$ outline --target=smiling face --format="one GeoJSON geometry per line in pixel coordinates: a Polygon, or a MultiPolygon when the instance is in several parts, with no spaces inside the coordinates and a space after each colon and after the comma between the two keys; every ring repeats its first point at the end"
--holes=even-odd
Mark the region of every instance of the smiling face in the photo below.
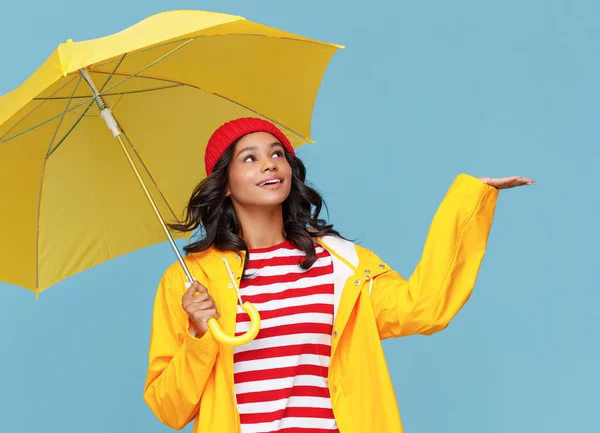
{"type": "Polygon", "coordinates": [[[268,207],[279,206],[286,200],[290,193],[292,180],[292,170],[285,156],[284,149],[278,139],[269,133],[261,132],[256,132],[247,135],[240,139],[236,145],[228,169],[228,182],[226,194],[231,197],[234,207],[268,207]]]}

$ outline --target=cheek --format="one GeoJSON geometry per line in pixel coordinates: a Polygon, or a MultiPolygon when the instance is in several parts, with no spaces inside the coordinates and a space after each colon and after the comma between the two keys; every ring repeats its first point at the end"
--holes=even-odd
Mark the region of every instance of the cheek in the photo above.
{"type": "Polygon", "coordinates": [[[292,174],[292,170],[290,165],[288,161],[286,160],[279,168],[282,173],[286,178],[290,178],[291,180],[292,174]]]}
{"type": "Polygon", "coordinates": [[[248,185],[252,185],[252,180],[250,179],[250,175],[243,170],[235,168],[229,171],[228,187],[229,193],[233,195],[237,195],[245,189],[247,189],[248,185]]]}

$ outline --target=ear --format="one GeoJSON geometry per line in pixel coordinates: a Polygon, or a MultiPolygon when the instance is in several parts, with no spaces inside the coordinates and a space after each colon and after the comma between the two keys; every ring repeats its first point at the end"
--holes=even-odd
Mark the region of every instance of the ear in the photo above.
{"type": "Polygon", "coordinates": [[[226,186],[225,196],[228,197],[231,195],[231,191],[229,187],[229,185],[226,186]]]}

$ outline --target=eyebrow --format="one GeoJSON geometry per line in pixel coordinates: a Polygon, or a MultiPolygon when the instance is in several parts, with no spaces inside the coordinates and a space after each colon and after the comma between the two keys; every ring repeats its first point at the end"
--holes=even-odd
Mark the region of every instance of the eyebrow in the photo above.
{"type": "MultiPolygon", "coordinates": [[[[256,151],[258,147],[254,146],[250,146],[242,149],[237,153],[236,157],[240,155],[244,152],[249,151],[256,151]]],[[[283,149],[283,145],[279,142],[273,142],[270,146],[270,148],[278,147],[282,147],[283,149]]]]}

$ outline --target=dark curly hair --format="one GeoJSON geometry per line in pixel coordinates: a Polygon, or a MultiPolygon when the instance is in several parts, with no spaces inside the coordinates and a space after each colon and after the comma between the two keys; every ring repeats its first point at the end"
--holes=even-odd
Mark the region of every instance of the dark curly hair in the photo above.
{"type": "MultiPolygon", "coordinates": [[[[171,229],[183,232],[190,232],[199,228],[203,236],[183,248],[186,254],[204,251],[213,246],[220,250],[246,253],[246,260],[244,264],[244,272],[246,268],[248,247],[241,236],[242,228],[236,214],[230,197],[226,195],[228,180],[228,168],[238,140],[227,149],[214,166],[212,174],[200,182],[193,192],[185,211],[185,218],[182,222],[168,225],[171,229]]],[[[282,204],[285,238],[298,246],[306,255],[300,265],[302,269],[309,269],[317,259],[313,238],[329,235],[342,236],[329,224],[324,219],[318,218],[325,203],[317,191],[306,184],[306,167],[299,158],[284,149],[285,156],[292,169],[292,181],[290,194],[282,204]]]]}

